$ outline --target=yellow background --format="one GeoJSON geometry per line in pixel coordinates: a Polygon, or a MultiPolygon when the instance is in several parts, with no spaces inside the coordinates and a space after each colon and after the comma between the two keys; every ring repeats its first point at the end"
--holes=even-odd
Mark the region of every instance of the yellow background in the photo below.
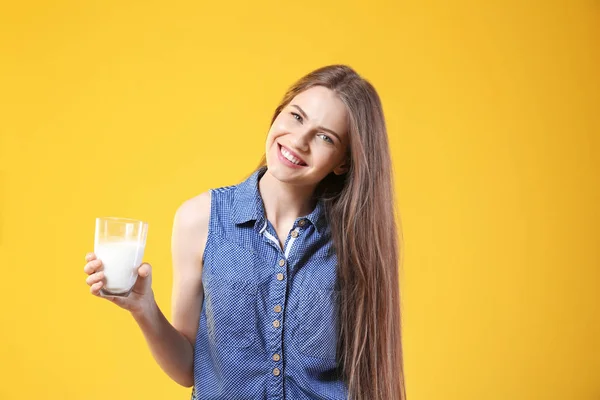
{"type": "Polygon", "coordinates": [[[210,188],[240,182],[260,160],[271,114],[286,88],[301,75],[328,63],[348,63],[373,82],[382,98],[387,118],[406,248],[402,277],[404,344],[409,400],[463,400],[600,399],[600,152],[600,3],[596,1],[316,1],[268,1],[252,2],[65,1],[3,2],[0,18],[0,399],[187,399],[190,391],[170,381],[154,362],[137,326],[126,312],[88,294],[83,267],[85,253],[93,248],[94,217],[108,215],[145,219],[150,225],[146,258],[153,264],[156,298],[169,317],[171,284],[170,237],[173,214],[182,201],[210,188]]]}

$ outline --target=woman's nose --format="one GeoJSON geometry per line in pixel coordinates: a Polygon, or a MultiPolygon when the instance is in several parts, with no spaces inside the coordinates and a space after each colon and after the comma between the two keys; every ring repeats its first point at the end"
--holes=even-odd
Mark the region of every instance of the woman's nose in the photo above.
{"type": "Polygon", "coordinates": [[[309,150],[309,143],[310,131],[309,129],[306,129],[295,132],[292,137],[292,143],[296,149],[305,152],[309,150]]]}

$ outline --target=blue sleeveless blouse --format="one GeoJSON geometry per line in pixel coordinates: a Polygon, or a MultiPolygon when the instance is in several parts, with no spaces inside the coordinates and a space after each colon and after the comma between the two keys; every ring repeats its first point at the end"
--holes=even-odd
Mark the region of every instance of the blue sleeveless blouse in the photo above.
{"type": "Polygon", "coordinates": [[[313,212],[296,220],[282,247],[277,239],[276,231],[266,218],[263,203],[258,189],[258,181],[265,171],[264,166],[240,184],[211,190],[211,210],[208,235],[203,261],[202,279],[204,290],[204,299],[194,351],[194,384],[192,400],[224,399],[229,400],[283,399],[288,400],[319,399],[338,400],[347,399],[347,389],[341,377],[336,357],[337,337],[339,331],[338,310],[339,289],[336,284],[336,268],[337,260],[322,203],[318,202],[313,212]]]}

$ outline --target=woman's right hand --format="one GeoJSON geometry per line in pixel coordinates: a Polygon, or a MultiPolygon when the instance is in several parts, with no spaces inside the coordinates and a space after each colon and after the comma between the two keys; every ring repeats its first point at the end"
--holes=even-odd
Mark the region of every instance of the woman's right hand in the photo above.
{"type": "Polygon", "coordinates": [[[129,311],[135,315],[140,315],[150,310],[154,303],[154,295],[151,286],[151,266],[147,263],[143,263],[138,269],[138,277],[128,297],[103,295],[99,292],[105,283],[105,278],[102,263],[94,253],[88,253],[85,258],[87,262],[84,268],[84,272],[88,275],[86,282],[90,287],[91,294],[108,300],[129,311]]]}

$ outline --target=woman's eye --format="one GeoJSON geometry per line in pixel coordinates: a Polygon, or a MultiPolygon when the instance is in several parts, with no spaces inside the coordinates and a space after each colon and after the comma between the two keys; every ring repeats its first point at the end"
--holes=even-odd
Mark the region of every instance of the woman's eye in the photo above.
{"type": "Polygon", "coordinates": [[[320,134],[319,136],[325,141],[332,144],[334,143],[332,139],[326,135],[324,134],[320,134]]]}
{"type": "Polygon", "coordinates": [[[291,113],[294,118],[300,122],[302,122],[302,117],[298,114],[293,112],[291,113]]]}

